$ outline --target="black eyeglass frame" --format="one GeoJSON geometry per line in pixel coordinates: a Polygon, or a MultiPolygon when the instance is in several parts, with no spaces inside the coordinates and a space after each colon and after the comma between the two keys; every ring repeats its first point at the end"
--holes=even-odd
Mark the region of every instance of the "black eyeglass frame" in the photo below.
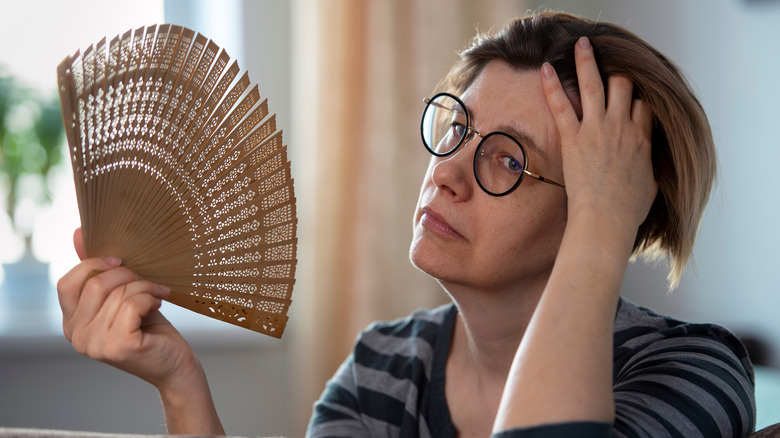
{"type": "Polygon", "coordinates": [[[473,165],[473,170],[475,179],[480,188],[486,193],[492,196],[498,197],[507,195],[513,191],[519,186],[526,175],[542,182],[562,188],[566,186],[532,172],[527,169],[528,159],[525,149],[522,145],[515,137],[508,133],[501,131],[494,131],[484,135],[472,127],[470,116],[468,109],[461,99],[449,93],[443,92],[437,94],[430,98],[424,98],[423,100],[426,104],[421,120],[420,131],[424,146],[433,155],[439,157],[445,157],[451,155],[460,148],[460,146],[471,140],[474,136],[469,133],[479,136],[481,139],[475,150],[473,165]],[[502,135],[507,137],[513,141],[519,148],[523,156],[523,168],[518,179],[512,187],[501,193],[495,193],[490,191],[483,185],[478,176],[478,157],[484,142],[493,135],[502,135]],[[443,153],[439,153],[434,150],[433,146],[428,144],[425,133],[425,116],[430,106],[435,105],[447,110],[452,109],[436,104],[435,100],[441,97],[447,97],[452,99],[456,102],[463,108],[466,120],[466,130],[456,145],[448,151],[443,153]]]}

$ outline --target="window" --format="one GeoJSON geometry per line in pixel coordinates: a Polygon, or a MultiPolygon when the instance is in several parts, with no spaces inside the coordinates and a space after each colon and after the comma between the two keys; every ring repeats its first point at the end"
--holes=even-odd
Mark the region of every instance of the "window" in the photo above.
{"type": "MultiPolygon", "coordinates": [[[[229,26],[224,23],[241,23],[239,2],[234,1],[215,4],[208,2],[193,2],[146,0],[124,4],[120,7],[97,0],[65,3],[36,1],[12,3],[6,9],[6,16],[12,17],[0,30],[0,74],[13,76],[15,83],[27,89],[31,95],[55,98],[56,94],[56,67],[63,58],[96,42],[103,36],[110,38],[129,29],[167,21],[191,27],[218,41],[221,46],[230,48],[232,57],[243,56],[242,26],[229,26]],[[30,22],[36,22],[35,34],[30,34],[30,22]]],[[[63,137],[61,161],[48,176],[51,198],[50,202],[35,201],[45,182],[33,176],[19,179],[20,194],[15,216],[17,226],[15,231],[7,214],[0,214],[0,260],[3,264],[0,274],[0,335],[16,335],[58,333],[61,319],[54,285],[77,261],[71,241],[72,232],[80,223],[66,145],[63,137]],[[31,234],[32,257],[25,257],[25,243],[20,234],[31,234]]],[[[164,310],[179,328],[206,330],[232,328],[226,324],[197,316],[168,304],[164,310]]],[[[17,111],[8,122],[25,123],[23,111],[17,111]]],[[[9,185],[4,175],[0,175],[0,192],[7,194],[9,185]]]]}

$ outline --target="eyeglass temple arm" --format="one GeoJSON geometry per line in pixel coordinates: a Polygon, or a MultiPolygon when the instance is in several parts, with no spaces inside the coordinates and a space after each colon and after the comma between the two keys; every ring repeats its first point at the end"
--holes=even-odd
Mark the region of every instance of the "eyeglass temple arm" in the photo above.
{"type": "MultiPolygon", "coordinates": [[[[432,101],[431,99],[426,97],[427,98],[423,98],[424,103],[440,108],[444,110],[452,112],[456,112],[456,111],[437,102],[432,101]]],[[[466,129],[468,129],[466,136],[468,137],[468,131],[472,132],[481,138],[485,137],[479,132],[472,127],[470,126],[466,129]]]]}
{"type": "Polygon", "coordinates": [[[529,176],[542,182],[544,182],[561,188],[565,188],[565,186],[550,179],[541,176],[527,170],[523,170],[525,174],[529,176]]]}
{"type": "Polygon", "coordinates": [[[423,98],[423,102],[429,105],[432,105],[445,110],[452,111],[452,108],[449,108],[437,102],[432,101],[431,99],[426,97],[427,98],[423,98]]]}

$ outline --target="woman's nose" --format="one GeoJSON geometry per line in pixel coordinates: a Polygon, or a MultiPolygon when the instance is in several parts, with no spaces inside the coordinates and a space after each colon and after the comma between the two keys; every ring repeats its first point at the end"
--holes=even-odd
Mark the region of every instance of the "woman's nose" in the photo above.
{"type": "Polygon", "coordinates": [[[475,142],[471,141],[476,136],[470,131],[458,149],[450,155],[445,157],[433,157],[431,176],[433,182],[436,187],[446,192],[459,200],[464,200],[469,198],[473,194],[475,181],[473,175],[472,163],[473,147],[468,147],[475,142]]]}

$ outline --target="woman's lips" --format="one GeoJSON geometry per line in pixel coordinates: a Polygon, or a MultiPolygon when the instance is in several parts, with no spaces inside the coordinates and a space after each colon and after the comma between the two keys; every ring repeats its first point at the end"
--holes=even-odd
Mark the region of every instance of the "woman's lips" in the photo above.
{"type": "Polygon", "coordinates": [[[440,235],[441,235],[462,239],[466,239],[456,231],[440,216],[427,207],[424,207],[422,216],[421,217],[421,224],[426,228],[440,235]]]}

